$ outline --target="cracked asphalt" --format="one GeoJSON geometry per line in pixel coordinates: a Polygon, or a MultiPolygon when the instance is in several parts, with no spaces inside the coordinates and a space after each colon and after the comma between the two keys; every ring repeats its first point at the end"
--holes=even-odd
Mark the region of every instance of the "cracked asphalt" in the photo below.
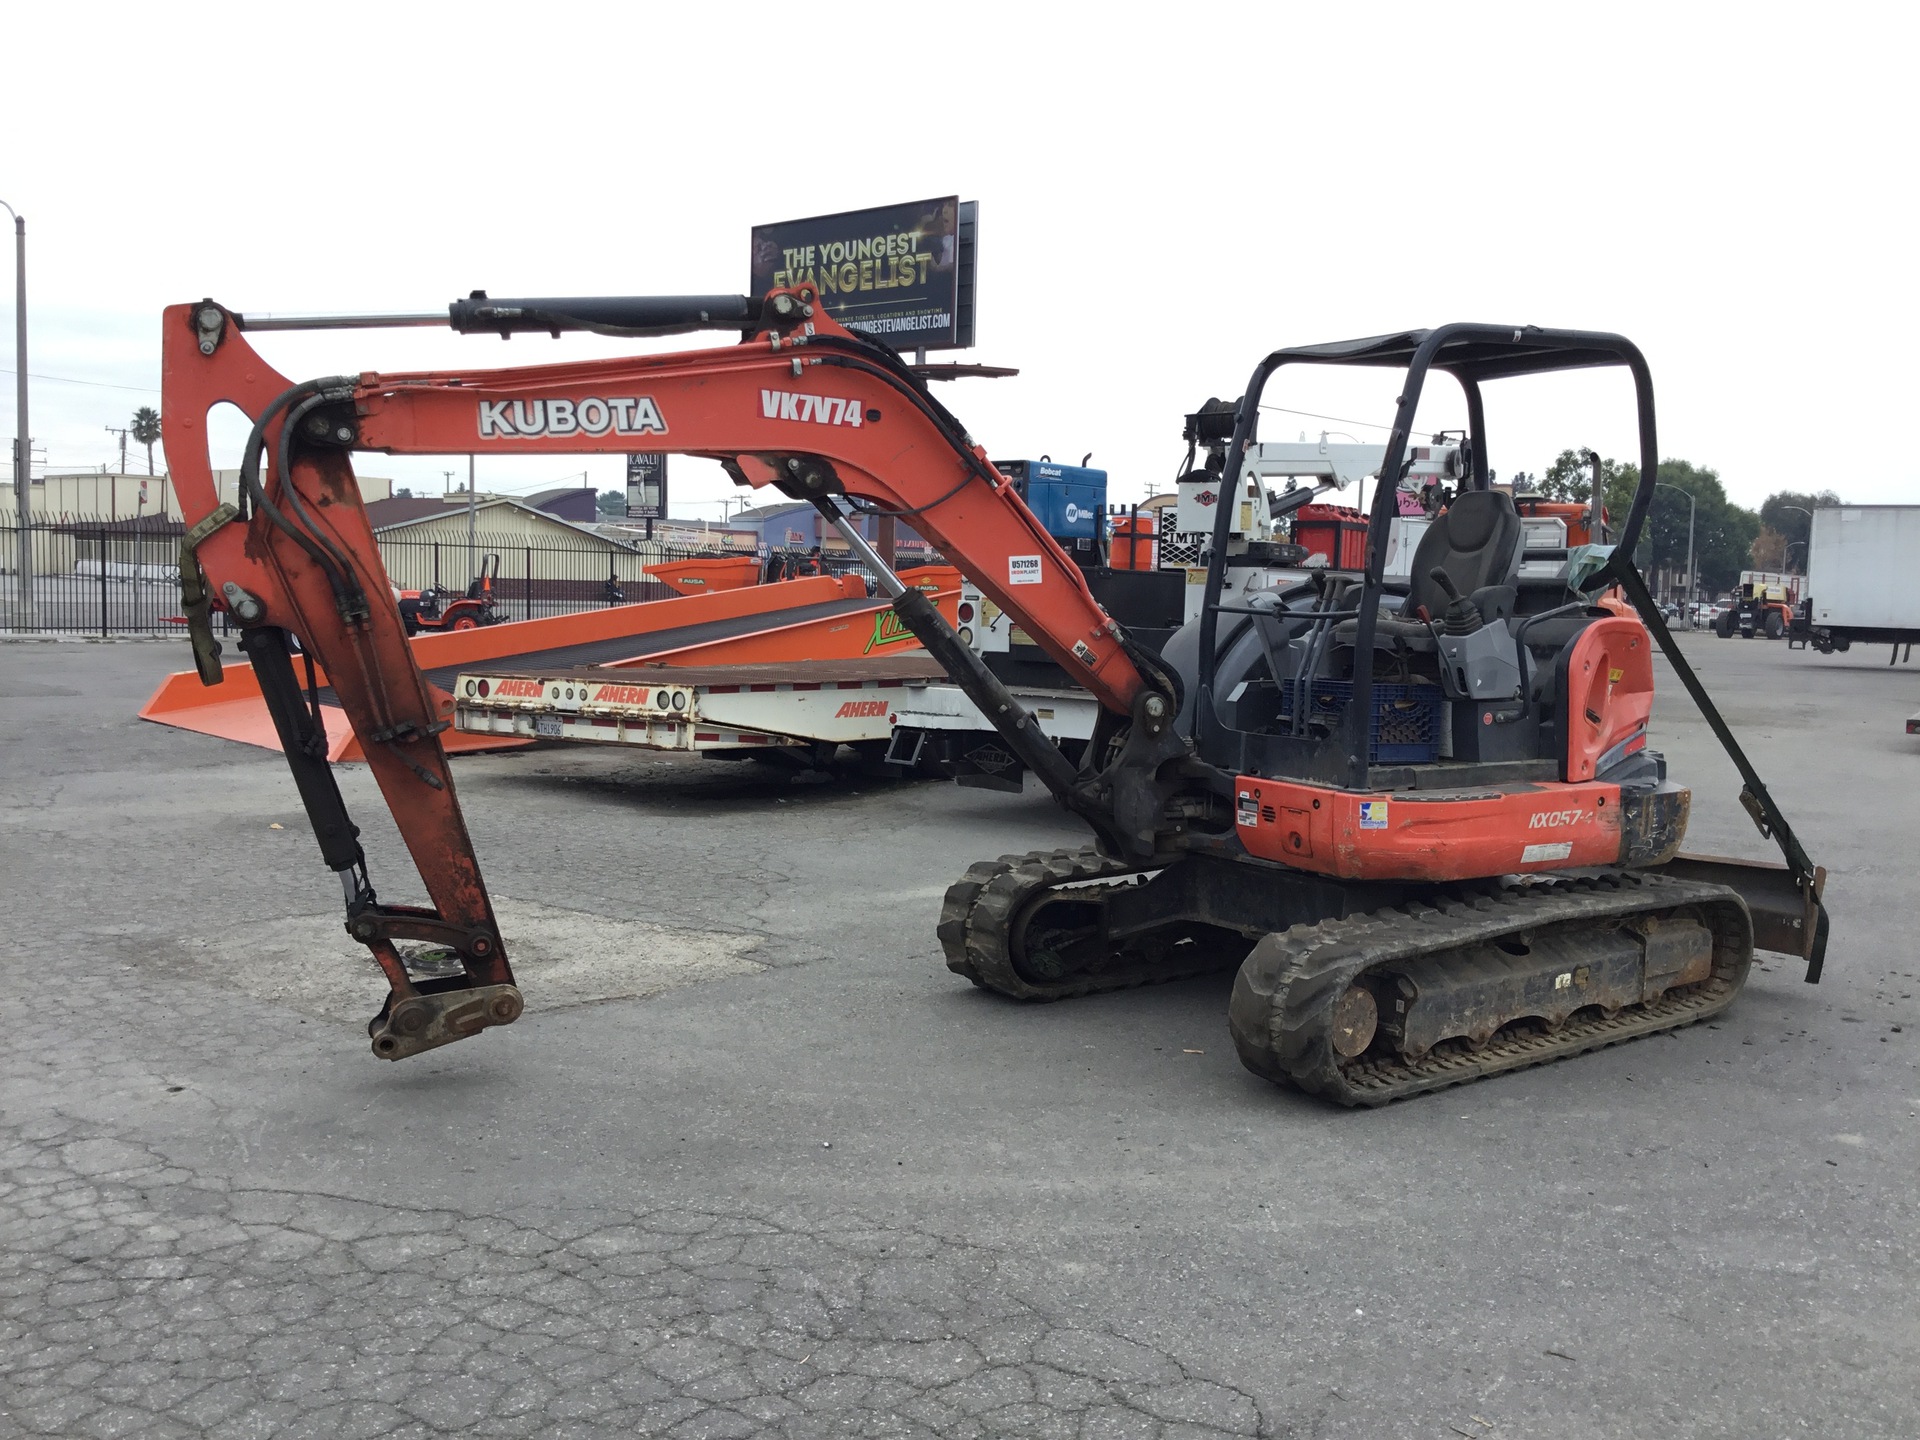
{"type": "MultiPolygon", "coordinates": [[[[976,993],[943,970],[932,928],[942,890],[972,859],[1080,840],[1044,798],[854,781],[812,786],[727,763],[561,748],[457,762],[459,787],[491,887],[545,964],[520,1024],[395,1066],[371,1058],[362,1026],[382,987],[339,949],[336,902],[279,757],[132,719],[162,673],[188,665],[184,645],[0,644],[0,1010],[0,1436],[1144,1436],[1905,1436],[1920,1434],[1915,1168],[1920,1156],[1920,966],[1912,892],[1920,673],[1874,650],[1827,658],[1703,636],[1689,647],[1829,881],[1835,940],[1821,987],[1772,957],[1721,1022],[1369,1113],[1337,1112],[1244,1073],[1225,1034],[1226,978],[1035,1008],[976,993]]],[[[1737,779],[1663,667],[1656,740],[1696,791],[1690,849],[1768,858],[1735,801],[1737,779]]],[[[385,898],[415,899],[418,886],[363,772],[341,772],[385,898]]]]}

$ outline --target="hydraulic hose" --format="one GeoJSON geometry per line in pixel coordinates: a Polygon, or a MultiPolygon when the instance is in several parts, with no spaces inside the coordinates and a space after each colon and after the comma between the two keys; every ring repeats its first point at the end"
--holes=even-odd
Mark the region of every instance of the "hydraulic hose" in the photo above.
{"type": "Polygon", "coordinates": [[[284,480],[290,472],[291,434],[300,417],[319,404],[349,397],[356,382],[352,377],[335,376],[294,385],[270,402],[256,419],[243,454],[240,481],[243,492],[275,526],[301,547],[326,575],[343,615],[366,613],[366,597],[352,574],[352,566],[317,526],[298,495],[284,480]],[[259,475],[268,426],[288,406],[297,406],[282,428],[276,455],[277,472],[283,479],[283,492],[302,523],[298,526],[269,498],[259,475]]]}

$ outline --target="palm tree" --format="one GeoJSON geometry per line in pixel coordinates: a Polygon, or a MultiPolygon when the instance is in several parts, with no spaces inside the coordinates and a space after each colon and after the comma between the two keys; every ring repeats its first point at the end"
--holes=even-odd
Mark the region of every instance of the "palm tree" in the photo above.
{"type": "Polygon", "coordinates": [[[153,447],[161,438],[161,415],[151,407],[141,407],[133,413],[129,429],[132,438],[147,448],[148,475],[154,474],[153,447]]]}

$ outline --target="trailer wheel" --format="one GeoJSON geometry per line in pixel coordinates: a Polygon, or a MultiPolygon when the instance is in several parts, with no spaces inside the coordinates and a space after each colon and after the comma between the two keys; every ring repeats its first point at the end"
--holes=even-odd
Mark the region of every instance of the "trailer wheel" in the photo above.
{"type": "Polygon", "coordinates": [[[1768,639],[1779,639],[1784,632],[1784,625],[1778,611],[1769,611],[1764,622],[1764,633],[1768,639]]]}

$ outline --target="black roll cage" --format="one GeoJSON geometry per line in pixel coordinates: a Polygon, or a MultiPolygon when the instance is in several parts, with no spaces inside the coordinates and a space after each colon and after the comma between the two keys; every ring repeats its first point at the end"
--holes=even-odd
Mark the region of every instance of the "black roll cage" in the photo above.
{"type": "MultiPolygon", "coordinates": [[[[1617,553],[1632,554],[1657,477],[1658,453],[1651,374],[1638,348],[1622,336],[1609,333],[1461,323],[1436,328],[1274,351],[1258,364],[1237,407],[1221,485],[1238,488],[1246,454],[1256,435],[1261,398],[1275,371],[1288,364],[1405,368],[1406,375],[1371,508],[1354,652],[1372,654],[1397,477],[1403,472],[1417,408],[1430,369],[1453,375],[1467,401],[1472,489],[1486,489],[1490,483],[1481,383],[1489,379],[1624,364],[1634,378],[1640,431],[1640,479],[1617,553]]],[[[1236,756],[1240,770],[1296,778],[1356,790],[1369,790],[1368,726],[1372,708],[1371,666],[1355,665],[1353,697],[1338,732],[1325,738],[1255,734],[1231,729],[1220,720],[1214,701],[1218,654],[1217,617],[1220,613],[1232,507],[1223,503],[1217,512],[1203,598],[1198,681],[1192,736],[1204,755],[1236,756]]]]}
{"type": "MultiPolygon", "coordinates": [[[[1327,736],[1260,734],[1232,729],[1221,720],[1215,701],[1219,616],[1240,609],[1221,605],[1228,537],[1237,503],[1247,449],[1254,440],[1262,397],[1272,374],[1289,363],[1405,369],[1406,375],[1369,514],[1367,549],[1354,641],[1356,656],[1371,657],[1384,581],[1388,534],[1417,408],[1429,372],[1438,369],[1456,378],[1467,403],[1472,488],[1483,491],[1491,485],[1481,384],[1492,379],[1621,365],[1627,367],[1634,381],[1639,433],[1639,483],[1607,566],[1582,584],[1590,594],[1617,584],[1640,616],[1743,778],[1741,802],[1764,836],[1776,842],[1802,891],[1817,901],[1819,882],[1813,864],[1676,643],[1632,559],[1657,481],[1659,459],[1651,372],[1640,350],[1622,335],[1600,332],[1460,323],[1440,327],[1274,351],[1259,362],[1237,406],[1234,430],[1227,448],[1200,618],[1198,678],[1190,735],[1202,757],[1224,769],[1360,791],[1372,790],[1369,741],[1373,681],[1371,664],[1355,664],[1352,695],[1337,732],[1327,736]]],[[[1826,937],[1822,928],[1808,975],[1816,980],[1826,937]]]]}

